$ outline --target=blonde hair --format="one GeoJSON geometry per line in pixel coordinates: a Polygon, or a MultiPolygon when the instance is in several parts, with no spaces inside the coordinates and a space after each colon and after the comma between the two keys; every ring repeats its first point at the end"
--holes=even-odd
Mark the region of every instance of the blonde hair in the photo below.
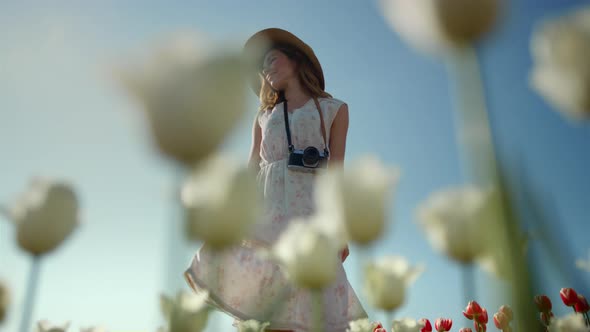
{"type": "MultiPolygon", "coordinates": [[[[321,89],[319,79],[316,74],[310,61],[302,52],[290,45],[275,45],[272,49],[278,50],[285,54],[290,60],[294,61],[296,65],[297,77],[306,92],[313,98],[317,98],[324,97],[331,98],[332,96],[321,89]]],[[[273,89],[260,72],[259,75],[262,83],[259,95],[260,105],[260,110],[272,109],[279,101],[279,92],[273,89]]]]}

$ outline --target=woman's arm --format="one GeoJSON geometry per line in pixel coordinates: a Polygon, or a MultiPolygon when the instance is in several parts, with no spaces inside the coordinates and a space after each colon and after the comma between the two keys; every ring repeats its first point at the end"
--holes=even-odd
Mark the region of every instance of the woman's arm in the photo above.
{"type": "MultiPolygon", "coordinates": [[[[329,167],[337,166],[342,167],[344,162],[346,145],[346,141],[349,123],[349,113],[347,104],[340,105],[340,107],[333,121],[330,133],[330,154],[329,167]]],[[[346,243],[340,252],[342,263],[346,260],[349,255],[349,247],[346,243]]]]}
{"type": "Polygon", "coordinates": [[[346,145],[346,141],[349,123],[349,113],[347,104],[342,104],[336,114],[335,118],[333,121],[330,132],[330,155],[329,166],[342,166],[344,161],[346,145]]]}
{"type": "Polygon", "coordinates": [[[252,130],[252,142],[248,164],[249,168],[257,172],[259,171],[260,153],[260,147],[262,136],[261,129],[259,125],[258,118],[258,113],[255,118],[252,130]]]}

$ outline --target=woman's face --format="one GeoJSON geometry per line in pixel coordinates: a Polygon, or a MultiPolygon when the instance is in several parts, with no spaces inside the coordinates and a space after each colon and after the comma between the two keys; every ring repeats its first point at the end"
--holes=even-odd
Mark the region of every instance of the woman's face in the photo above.
{"type": "Polygon", "coordinates": [[[283,90],[287,87],[290,81],[296,78],[295,71],[296,63],[290,59],[281,51],[274,49],[268,52],[265,56],[262,69],[262,73],[264,77],[274,90],[278,91],[283,90]]]}

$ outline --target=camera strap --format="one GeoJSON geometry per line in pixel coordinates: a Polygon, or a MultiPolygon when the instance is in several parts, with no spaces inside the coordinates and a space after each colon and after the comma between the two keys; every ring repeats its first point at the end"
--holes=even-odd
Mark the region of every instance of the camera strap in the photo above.
{"type": "MultiPolygon", "coordinates": [[[[290,127],[289,124],[287,107],[288,107],[286,99],[283,99],[283,103],[284,119],[288,144],[289,152],[294,152],[294,147],[292,143],[290,127]]],[[[325,147],[324,152],[327,158],[329,156],[329,152],[326,137],[326,133],[324,121],[323,116],[320,105],[316,97],[313,97],[315,104],[319,114],[321,125],[321,129],[325,147]]]]}

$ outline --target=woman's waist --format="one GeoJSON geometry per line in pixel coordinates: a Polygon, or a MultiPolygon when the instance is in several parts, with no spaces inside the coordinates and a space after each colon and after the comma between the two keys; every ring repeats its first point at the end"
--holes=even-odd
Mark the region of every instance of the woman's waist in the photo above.
{"type": "Polygon", "coordinates": [[[262,159],[259,164],[259,165],[261,169],[265,167],[272,166],[274,165],[275,166],[283,164],[287,164],[286,163],[288,159],[289,158],[285,157],[284,158],[272,160],[268,160],[262,159]]]}

